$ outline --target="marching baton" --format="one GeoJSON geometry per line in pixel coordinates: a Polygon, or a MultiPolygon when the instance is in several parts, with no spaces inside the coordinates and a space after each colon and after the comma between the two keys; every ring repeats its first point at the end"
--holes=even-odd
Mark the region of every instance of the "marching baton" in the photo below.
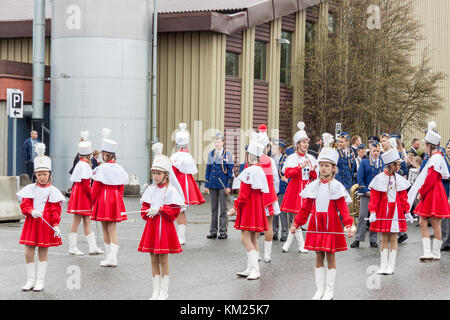
{"type": "Polygon", "coordinates": [[[346,235],[350,232],[327,232],[311,231],[305,231],[301,230],[300,232],[306,233],[321,234],[327,234],[342,235],[346,235]]]}
{"type": "MultiPolygon", "coordinates": [[[[57,232],[43,217],[39,217],[55,232],[57,232]]],[[[60,238],[66,240],[64,241],[68,242],[66,238],[62,236],[62,233],[60,238]]]]}
{"type": "Polygon", "coordinates": [[[90,212],[94,210],[92,209],[88,210],[69,210],[71,211],[67,213],[70,213],[85,212],[90,212]]]}
{"type": "Polygon", "coordinates": [[[129,214],[145,213],[147,213],[149,212],[145,210],[142,210],[138,211],[133,211],[121,212],[122,217],[123,216],[129,214]]]}
{"type": "MultiPolygon", "coordinates": [[[[408,221],[405,219],[378,219],[378,218],[375,220],[386,221],[408,221]]],[[[415,221],[419,221],[418,220],[417,218],[413,218],[413,222],[415,221]]],[[[365,218],[366,221],[369,221],[369,218],[365,218]]]]}

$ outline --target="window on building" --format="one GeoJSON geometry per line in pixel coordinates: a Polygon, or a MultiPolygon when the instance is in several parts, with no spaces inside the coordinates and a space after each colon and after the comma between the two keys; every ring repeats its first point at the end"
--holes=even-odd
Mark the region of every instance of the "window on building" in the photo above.
{"type": "Polygon", "coordinates": [[[311,43],[313,41],[314,37],[314,23],[308,21],[306,22],[306,26],[305,39],[306,43],[311,43]]]}
{"type": "Polygon", "coordinates": [[[329,33],[334,33],[336,28],[336,18],[334,13],[329,13],[328,18],[328,27],[329,33]]]}
{"type": "Polygon", "coordinates": [[[257,80],[266,80],[266,43],[261,41],[255,41],[255,48],[254,69],[254,79],[257,80]]]}
{"type": "Polygon", "coordinates": [[[239,55],[235,53],[226,52],[226,75],[229,76],[235,77],[239,77],[239,55]]]}
{"type": "Polygon", "coordinates": [[[280,82],[284,84],[290,84],[291,82],[291,74],[292,52],[292,32],[282,31],[281,36],[282,40],[283,39],[289,40],[290,44],[281,44],[281,59],[280,78],[280,82]]]}

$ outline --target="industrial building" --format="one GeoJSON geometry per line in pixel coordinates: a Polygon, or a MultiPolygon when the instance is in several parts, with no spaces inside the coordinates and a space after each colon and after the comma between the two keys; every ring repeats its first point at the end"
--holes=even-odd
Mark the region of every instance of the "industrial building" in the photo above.
{"type": "MultiPolygon", "coordinates": [[[[301,62],[307,41],[312,41],[312,28],[315,23],[327,24],[333,20],[334,1],[316,0],[165,0],[158,2],[157,81],[157,107],[158,139],[165,144],[165,152],[170,153],[174,145],[174,133],[179,122],[186,122],[191,135],[191,152],[198,163],[199,173],[196,178],[201,182],[204,178],[207,152],[211,150],[213,137],[218,130],[225,133],[227,146],[234,154],[236,164],[240,161],[249,131],[266,122],[270,133],[290,141],[296,123],[302,119],[303,90],[301,80],[298,88],[291,84],[292,77],[302,77],[303,70],[291,70],[301,62]]],[[[102,127],[111,127],[113,133],[111,138],[119,142],[118,160],[128,172],[137,174],[142,184],[146,181],[150,162],[151,120],[151,9],[147,0],[100,0],[93,2],[78,0],[58,0],[46,5],[46,34],[45,61],[46,67],[44,128],[39,127],[39,138],[43,136],[55,164],[55,184],[61,188],[69,187],[69,170],[76,152],[80,131],[89,129],[94,146],[100,146],[102,127]]],[[[11,175],[11,121],[6,118],[6,88],[14,87],[25,91],[25,104],[31,104],[33,0],[1,0],[0,6],[0,175],[11,175]]],[[[442,28],[445,36],[449,30],[428,19],[433,15],[448,15],[448,0],[434,0],[432,5],[420,6],[416,13],[422,15],[427,35],[434,34],[434,28],[442,28]]],[[[17,165],[18,173],[25,172],[21,153],[23,141],[27,138],[33,124],[29,117],[18,121],[18,150],[17,165]]],[[[437,118],[444,137],[450,136],[449,114],[450,110],[449,85],[447,81],[443,90],[445,109],[437,118]]],[[[449,65],[438,58],[450,55],[450,49],[443,53],[441,47],[433,68],[438,69],[449,65]]],[[[439,46],[437,37],[428,37],[431,47],[439,46]]]]}

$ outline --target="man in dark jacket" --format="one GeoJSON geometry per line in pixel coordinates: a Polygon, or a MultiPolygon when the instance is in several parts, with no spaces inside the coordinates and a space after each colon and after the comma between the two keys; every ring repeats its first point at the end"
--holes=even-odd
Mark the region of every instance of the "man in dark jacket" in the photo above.
{"type": "Polygon", "coordinates": [[[38,135],[37,131],[34,130],[30,132],[30,138],[28,138],[24,141],[23,148],[23,153],[27,172],[28,176],[29,174],[30,180],[34,182],[34,166],[33,162],[35,155],[36,157],[35,146],[36,144],[42,142],[38,139],[38,135]]]}

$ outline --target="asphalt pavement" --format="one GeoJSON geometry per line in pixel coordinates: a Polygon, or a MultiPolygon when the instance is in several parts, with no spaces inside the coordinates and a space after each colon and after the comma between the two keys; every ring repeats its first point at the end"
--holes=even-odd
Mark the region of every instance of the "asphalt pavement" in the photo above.
{"type": "MultiPolygon", "coordinates": [[[[199,206],[190,206],[187,213],[186,243],[183,247],[183,253],[169,256],[170,274],[169,299],[186,300],[310,300],[315,291],[314,271],[315,263],[315,252],[299,253],[295,242],[288,253],[281,253],[283,242],[273,241],[272,263],[260,262],[261,279],[252,281],[237,277],[235,273],[246,269],[246,254],[240,240],[240,232],[234,229],[232,220],[228,227],[228,240],[208,239],[210,216],[210,202],[199,206]]],[[[98,264],[105,256],[72,256],[67,254],[69,244],[64,242],[62,246],[49,248],[49,262],[44,291],[39,293],[20,291],[26,280],[24,246],[18,243],[24,220],[17,223],[0,223],[0,299],[66,299],[137,300],[148,299],[152,294],[151,267],[149,254],[136,251],[145,225],[139,214],[131,214],[128,221],[120,223],[117,228],[119,239],[118,268],[103,268],[98,264]]],[[[337,253],[337,272],[335,288],[335,300],[443,299],[450,300],[450,252],[442,252],[441,261],[420,262],[419,258],[422,254],[422,243],[419,230],[415,223],[409,225],[407,242],[399,245],[395,275],[378,277],[379,249],[369,247],[368,239],[357,248],[337,253]]],[[[62,215],[61,230],[67,239],[73,217],[64,210],[62,215]]],[[[81,251],[88,253],[88,247],[81,225],[78,231],[78,246],[81,251]]],[[[139,210],[139,198],[124,198],[127,211],[139,210]]],[[[91,222],[93,232],[100,232],[99,242],[103,248],[100,223],[91,222]]],[[[264,238],[260,237],[260,252],[263,257],[264,238]]],[[[348,247],[353,239],[348,239],[348,247]]]]}

